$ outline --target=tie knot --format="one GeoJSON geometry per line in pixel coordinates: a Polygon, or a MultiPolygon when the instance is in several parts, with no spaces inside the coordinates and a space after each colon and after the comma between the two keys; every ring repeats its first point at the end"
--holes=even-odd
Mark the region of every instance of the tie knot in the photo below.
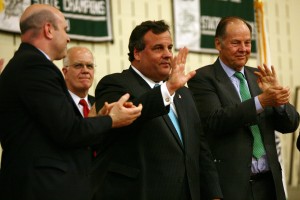
{"type": "Polygon", "coordinates": [[[235,72],[234,76],[240,80],[241,82],[245,80],[245,79],[244,75],[240,72],[235,72]]]}
{"type": "Polygon", "coordinates": [[[160,84],[156,83],[153,88],[160,86],[160,84]]]}
{"type": "Polygon", "coordinates": [[[88,105],[85,99],[81,99],[79,102],[79,104],[83,106],[84,107],[86,107],[87,106],[88,108],[88,105]]]}
{"type": "Polygon", "coordinates": [[[80,106],[81,104],[83,108],[82,112],[84,117],[88,117],[89,109],[87,102],[85,99],[81,99],[79,102],[80,106]]]}

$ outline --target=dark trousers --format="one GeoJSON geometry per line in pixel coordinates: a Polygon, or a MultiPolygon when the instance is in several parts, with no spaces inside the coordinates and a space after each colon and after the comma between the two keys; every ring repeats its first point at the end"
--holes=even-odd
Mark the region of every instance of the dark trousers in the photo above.
{"type": "Polygon", "coordinates": [[[276,192],[272,175],[271,171],[264,173],[252,176],[251,177],[249,183],[249,191],[248,200],[276,200],[276,192]]]}

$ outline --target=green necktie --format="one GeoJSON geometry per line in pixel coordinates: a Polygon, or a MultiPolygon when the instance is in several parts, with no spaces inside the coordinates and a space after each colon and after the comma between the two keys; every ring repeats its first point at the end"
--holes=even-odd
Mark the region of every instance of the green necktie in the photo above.
{"type": "MultiPolygon", "coordinates": [[[[265,154],[265,151],[261,136],[260,131],[258,125],[253,125],[251,126],[250,127],[251,131],[254,138],[253,149],[253,156],[258,159],[263,155],[265,154]]],[[[249,90],[247,86],[245,77],[244,76],[241,72],[237,72],[233,75],[238,78],[240,82],[239,88],[240,92],[240,95],[243,101],[250,99],[251,97],[249,90]]]]}

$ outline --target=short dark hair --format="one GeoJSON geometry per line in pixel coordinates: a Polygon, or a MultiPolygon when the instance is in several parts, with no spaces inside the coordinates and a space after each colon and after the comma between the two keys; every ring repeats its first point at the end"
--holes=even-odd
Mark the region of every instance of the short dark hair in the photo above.
{"type": "Polygon", "coordinates": [[[46,22],[48,22],[52,24],[55,30],[57,30],[58,29],[57,24],[57,20],[55,16],[50,10],[44,9],[40,11],[35,13],[34,13],[22,21],[21,21],[19,25],[20,25],[21,34],[23,34],[27,31],[31,29],[35,29],[37,30],[41,28],[44,24],[46,22]]]}
{"type": "Polygon", "coordinates": [[[164,22],[163,20],[158,20],[160,21],[145,21],[135,27],[132,32],[129,39],[128,50],[129,48],[129,54],[128,52],[129,60],[130,62],[134,60],[134,49],[138,49],[136,50],[141,51],[145,48],[144,36],[147,32],[151,30],[154,34],[158,34],[163,33],[167,31],[169,31],[169,25],[164,22]]]}
{"type": "Polygon", "coordinates": [[[248,23],[243,19],[239,17],[235,16],[225,16],[227,17],[223,17],[218,24],[216,29],[215,38],[220,38],[220,39],[224,38],[224,37],[226,34],[226,28],[229,23],[235,21],[242,21],[249,29],[251,35],[252,33],[252,28],[250,24],[248,23]]]}

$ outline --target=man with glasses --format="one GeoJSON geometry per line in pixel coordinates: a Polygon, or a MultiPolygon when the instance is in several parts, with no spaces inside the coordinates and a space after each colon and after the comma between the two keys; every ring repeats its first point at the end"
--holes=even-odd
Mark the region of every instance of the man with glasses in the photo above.
{"type": "Polygon", "coordinates": [[[95,100],[94,97],[88,94],[89,90],[93,83],[94,77],[94,67],[95,67],[93,54],[90,50],[85,47],[76,46],[68,49],[66,56],[63,60],[63,66],[62,70],[65,77],[66,84],[69,91],[73,99],[79,110],[84,118],[87,113],[85,113],[85,107],[84,103],[80,103],[84,100],[87,104],[89,111],[95,100]]]}

